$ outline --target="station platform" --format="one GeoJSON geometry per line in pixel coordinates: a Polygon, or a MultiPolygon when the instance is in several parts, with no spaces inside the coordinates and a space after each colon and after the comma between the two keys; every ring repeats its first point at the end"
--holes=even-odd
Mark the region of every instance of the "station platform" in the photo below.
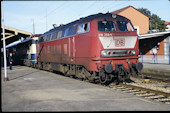
{"type": "Polygon", "coordinates": [[[7,70],[9,81],[3,81],[4,71],[2,68],[1,79],[1,107],[3,112],[15,111],[170,111],[170,105],[155,101],[145,98],[140,97],[117,90],[102,86],[74,79],[53,73],[32,68],[23,66],[13,66],[13,70],[7,70]]]}
{"type": "Polygon", "coordinates": [[[163,75],[167,76],[170,76],[170,65],[168,64],[159,64],[147,63],[143,63],[143,68],[141,72],[143,73],[141,74],[147,74],[156,75],[160,75],[165,76],[163,75]]]}

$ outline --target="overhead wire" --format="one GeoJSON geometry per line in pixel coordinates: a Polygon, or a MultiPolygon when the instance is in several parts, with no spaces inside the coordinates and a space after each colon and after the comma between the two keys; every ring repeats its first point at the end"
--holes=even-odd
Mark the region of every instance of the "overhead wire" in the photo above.
{"type": "Polygon", "coordinates": [[[102,12],[111,8],[111,7],[115,7],[114,8],[118,6],[120,6],[128,2],[130,0],[128,0],[124,2],[119,4],[116,4],[106,9],[102,9],[102,12]]]}
{"type": "MultiPolygon", "coordinates": [[[[87,7],[81,11],[81,13],[75,15],[78,15],[79,19],[80,17],[80,16],[92,8],[94,7],[91,7],[95,5],[93,4],[96,4],[97,1],[95,1],[87,7]],[[82,12],[83,12],[83,13],[82,14],[82,12]]],[[[72,16],[72,18],[68,17],[70,18],[66,18],[63,20],[68,21],[68,19],[71,20],[76,16],[72,16]]],[[[125,2],[118,4],[119,6],[124,4],[125,3],[129,1],[125,1],[125,2]]],[[[107,10],[110,8],[110,7],[108,8],[103,10],[102,8],[102,11],[107,10]]],[[[118,6],[116,5],[112,6],[111,7],[113,7],[118,6]]],[[[61,13],[60,11],[59,13],[61,13]]],[[[68,7],[67,6],[67,8],[68,8],[68,7]]],[[[51,12],[52,12],[52,11],[51,10],[51,12]]],[[[58,14],[58,13],[57,12],[57,14],[58,14]]],[[[65,15],[64,14],[64,16],[65,16],[65,15]]]]}
{"type": "Polygon", "coordinates": [[[81,15],[85,13],[84,12],[88,11],[90,8],[90,7],[94,5],[97,1],[94,1],[93,3],[81,11],[80,12],[80,13],[73,16],[71,17],[73,18],[66,18],[66,21],[68,21],[68,19],[71,20],[75,17],[77,16],[79,19],[81,15]],[[83,13],[82,14],[82,12],[83,12],[83,13]]]}
{"type": "MultiPolygon", "coordinates": [[[[48,16],[53,12],[60,8],[64,5],[65,5],[66,1],[59,6],[51,11],[46,15],[42,17],[39,19],[34,20],[34,21],[36,24],[40,22],[42,21],[40,20],[44,20],[46,17],[47,16],[48,16]]],[[[28,28],[32,27],[32,24],[28,23],[30,24],[25,25],[23,28],[27,27],[28,28]]],[[[51,4],[47,6],[46,9],[50,6],[51,6],[51,4]]],[[[40,25],[41,25],[41,24],[40,23],[40,25]]]]}
{"type": "MultiPolygon", "coordinates": [[[[66,1],[54,9],[49,12],[44,16],[39,19],[35,20],[35,22],[39,27],[41,26],[45,26],[42,24],[37,24],[38,23],[50,16],[51,16],[52,13],[54,17],[54,12],[56,12],[59,8],[60,10],[60,12],[55,13],[55,15],[58,14],[58,15],[64,11],[65,10],[61,10],[62,8],[66,8],[66,4],[67,6],[68,4],[68,0],[66,3],[66,1]],[[63,7],[64,5],[65,7],[63,7]]],[[[84,9],[82,11],[81,10],[79,14],[75,14],[78,15],[76,16],[80,18],[80,16],[84,14],[92,8],[93,8],[95,7],[91,7],[95,5],[97,1],[95,1],[92,3],[84,9]]],[[[122,5],[128,2],[130,0],[128,0],[124,2],[119,4],[114,5],[106,9],[101,8],[97,11],[100,12],[102,12],[111,8],[112,7],[116,8],[114,7],[122,5]]],[[[72,20],[72,19],[76,17],[74,16],[72,16],[72,18],[69,17],[68,19],[68,17],[64,19],[67,23],[68,20],[72,20]]],[[[29,24],[29,29],[32,25],[33,24],[29,24]]],[[[47,6],[46,8],[50,6],[51,5],[47,6]]],[[[70,4],[69,7],[71,6],[70,4]]],[[[113,2],[115,2],[114,0],[113,2]]],[[[101,4],[101,1],[100,2],[101,4]]]]}
{"type": "MultiPolygon", "coordinates": [[[[91,6],[94,6],[94,4],[96,4],[96,2],[98,2],[98,1],[94,1],[92,4],[88,6],[88,7],[82,10],[81,13],[78,14],[76,14],[77,17],[79,17],[79,19],[82,14],[86,14],[84,12],[86,12],[92,8],[95,8],[91,6]],[[82,12],[83,12],[83,13],[82,12]]],[[[98,10],[98,12],[96,12],[96,10],[94,10],[95,11],[94,13],[99,13],[99,12],[102,12],[111,8],[111,7],[114,7],[115,8],[116,6],[119,6],[124,4],[127,3],[129,0],[125,1],[125,2],[119,4],[114,5],[106,9],[103,10],[103,8],[101,8],[98,10]]],[[[108,4],[111,4],[114,3],[115,1],[112,2],[108,4]]],[[[93,13],[88,14],[88,15],[93,14],[93,13]]],[[[102,1],[99,2],[102,3],[102,1]]],[[[76,16],[73,16],[73,18],[76,16]]],[[[72,18],[69,18],[71,20],[72,18]]],[[[104,7],[104,6],[103,6],[104,7]]],[[[93,10],[92,10],[93,11],[93,10]]],[[[68,19],[67,19],[68,20],[68,19]]]]}
{"type": "MultiPolygon", "coordinates": [[[[51,14],[53,12],[53,16],[57,14],[58,16],[60,12],[61,13],[65,10],[62,10],[60,9],[62,11],[60,11],[54,14],[54,9],[52,12],[51,10],[51,14]]],[[[51,16],[51,15],[50,16],[48,12],[48,17],[51,16]]],[[[55,12],[56,10],[57,9],[58,9],[60,8],[57,8],[56,7],[55,12]]],[[[41,23],[40,26],[43,26],[41,23]]],[[[63,8],[67,7],[65,6],[66,7],[61,7],[63,8]]],[[[67,5],[69,5],[68,3],[67,5]]],[[[64,5],[65,5],[65,4],[64,3],[64,5]]],[[[61,17],[61,16],[60,15],[60,17],[61,17]]],[[[44,17],[44,19],[45,19],[45,18],[44,17]]],[[[48,31],[48,30],[47,29],[47,31],[48,31]]]]}
{"type": "MultiPolygon", "coordinates": [[[[32,26],[32,23],[31,25],[29,21],[28,24],[27,24],[22,27],[25,27],[32,26]]],[[[46,8],[50,6],[51,4],[46,7],[46,8]]],[[[32,19],[31,18],[31,20],[32,20],[32,19]]]]}
{"type": "MultiPolygon", "coordinates": [[[[39,21],[46,18],[46,16],[48,16],[53,12],[60,8],[64,5],[65,5],[66,1],[65,2],[58,7],[57,7],[51,11],[46,15],[42,17],[42,18],[37,21],[39,21]]],[[[47,7],[46,8],[47,10],[47,7]]]]}

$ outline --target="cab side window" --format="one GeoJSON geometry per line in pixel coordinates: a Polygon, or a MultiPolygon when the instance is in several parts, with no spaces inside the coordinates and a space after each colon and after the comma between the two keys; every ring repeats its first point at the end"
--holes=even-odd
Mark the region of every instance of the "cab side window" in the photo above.
{"type": "Polygon", "coordinates": [[[44,41],[43,39],[45,39],[43,37],[39,37],[38,43],[40,43],[44,41]]]}
{"type": "Polygon", "coordinates": [[[86,24],[82,24],[79,26],[78,33],[79,34],[89,32],[90,28],[90,24],[88,23],[84,23],[86,24]]]}
{"type": "Polygon", "coordinates": [[[65,37],[69,36],[68,31],[69,33],[69,29],[68,27],[65,31],[64,36],[65,37]]]}
{"type": "Polygon", "coordinates": [[[44,41],[49,41],[51,36],[51,34],[49,34],[46,36],[46,40],[44,41]]]}
{"type": "Polygon", "coordinates": [[[71,26],[69,30],[69,36],[77,35],[76,34],[77,30],[77,26],[79,25],[76,24],[72,26],[71,26]]]}
{"type": "Polygon", "coordinates": [[[57,39],[60,39],[62,36],[62,31],[59,31],[57,37],[57,39]]]}
{"type": "Polygon", "coordinates": [[[52,37],[52,41],[53,40],[57,38],[57,32],[54,32],[52,37]]]}

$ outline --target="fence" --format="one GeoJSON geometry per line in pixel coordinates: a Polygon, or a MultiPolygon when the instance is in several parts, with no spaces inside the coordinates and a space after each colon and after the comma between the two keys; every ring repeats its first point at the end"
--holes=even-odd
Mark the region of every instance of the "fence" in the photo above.
{"type": "Polygon", "coordinates": [[[154,63],[166,64],[170,64],[170,55],[138,55],[142,58],[139,58],[139,61],[143,63],[153,63],[156,64],[154,63]]]}

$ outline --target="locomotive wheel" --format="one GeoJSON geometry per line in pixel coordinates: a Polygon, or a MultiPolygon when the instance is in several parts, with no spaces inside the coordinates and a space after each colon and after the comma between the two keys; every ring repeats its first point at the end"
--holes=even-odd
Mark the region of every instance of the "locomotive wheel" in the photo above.
{"type": "Polygon", "coordinates": [[[135,69],[133,68],[131,68],[131,72],[132,76],[137,76],[137,73],[135,69]]]}
{"type": "Polygon", "coordinates": [[[47,63],[47,69],[49,72],[53,72],[52,68],[51,63],[47,63]]]}
{"type": "Polygon", "coordinates": [[[104,84],[105,83],[108,81],[108,75],[106,73],[105,74],[103,70],[99,72],[99,79],[100,83],[104,84]]]}
{"type": "Polygon", "coordinates": [[[117,77],[117,84],[121,83],[119,82],[124,82],[128,77],[128,75],[124,69],[120,68],[119,69],[119,70],[117,74],[118,74],[117,77]]]}
{"type": "Polygon", "coordinates": [[[38,62],[38,66],[37,64],[38,69],[42,70],[43,69],[42,66],[41,62],[38,62]]]}
{"type": "Polygon", "coordinates": [[[62,67],[64,71],[64,76],[69,77],[70,75],[69,71],[69,67],[67,66],[62,66],[62,67]]]}

